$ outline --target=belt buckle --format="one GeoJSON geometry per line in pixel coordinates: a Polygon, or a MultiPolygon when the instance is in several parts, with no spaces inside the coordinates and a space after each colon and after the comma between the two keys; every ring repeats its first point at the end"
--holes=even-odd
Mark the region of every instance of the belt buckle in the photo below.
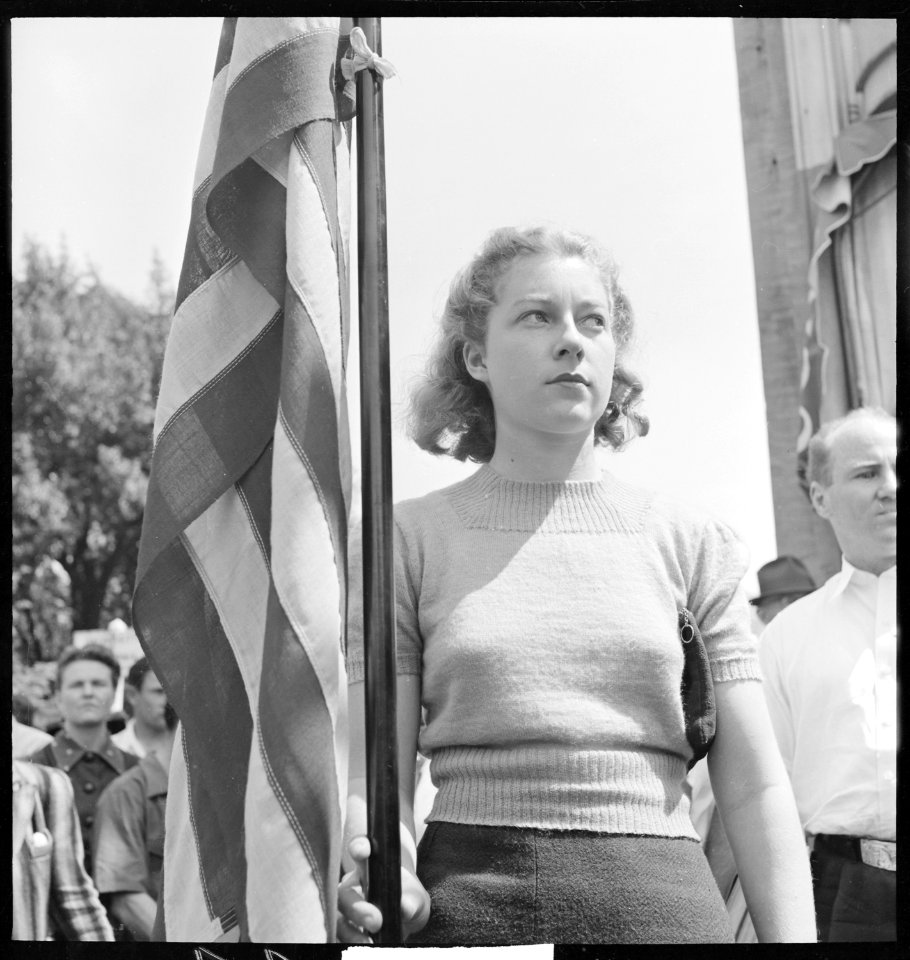
{"type": "Polygon", "coordinates": [[[861,858],[863,863],[885,870],[896,871],[896,842],[860,838],[860,845],[861,858]]]}

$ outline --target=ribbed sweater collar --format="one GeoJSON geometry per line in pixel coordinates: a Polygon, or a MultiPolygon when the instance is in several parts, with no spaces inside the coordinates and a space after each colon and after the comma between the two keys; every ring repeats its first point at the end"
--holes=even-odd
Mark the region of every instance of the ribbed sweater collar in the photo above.
{"type": "Polygon", "coordinates": [[[521,481],[506,479],[486,463],[470,477],[443,491],[466,526],[499,531],[588,533],[609,531],[633,533],[641,530],[651,499],[650,495],[604,472],[598,480],[582,481],[521,481]]]}

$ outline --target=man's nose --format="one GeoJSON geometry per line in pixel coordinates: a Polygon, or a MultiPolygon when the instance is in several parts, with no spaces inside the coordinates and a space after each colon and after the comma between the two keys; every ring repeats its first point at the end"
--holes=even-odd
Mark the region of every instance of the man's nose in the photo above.
{"type": "Polygon", "coordinates": [[[891,465],[887,465],[884,470],[882,476],[882,482],[879,489],[879,496],[883,498],[890,498],[896,495],[898,482],[895,468],[891,465]]]}

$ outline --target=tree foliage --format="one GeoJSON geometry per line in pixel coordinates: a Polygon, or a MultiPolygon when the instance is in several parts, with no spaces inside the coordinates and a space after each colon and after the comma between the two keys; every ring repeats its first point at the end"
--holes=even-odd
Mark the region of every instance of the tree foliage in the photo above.
{"type": "Polygon", "coordinates": [[[127,621],[151,455],[154,409],[173,297],[158,260],[152,268],[152,307],[139,306],[105,285],[94,272],[77,271],[65,251],[55,256],[33,242],[25,247],[22,273],[13,281],[13,611],[15,645],[24,662],[53,658],[74,629],[96,628],[117,615],[127,621]]]}

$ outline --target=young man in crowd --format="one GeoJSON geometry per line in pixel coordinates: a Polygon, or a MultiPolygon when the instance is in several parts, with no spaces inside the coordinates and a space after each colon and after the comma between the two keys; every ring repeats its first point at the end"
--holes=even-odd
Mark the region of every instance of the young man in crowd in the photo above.
{"type": "Polygon", "coordinates": [[[91,844],[96,805],[102,792],[115,778],[138,762],[138,758],[121,750],[112,741],[108,731],[107,722],[111,712],[120,671],[118,661],[108,649],[100,645],[87,645],[81,648],[69,647],[61,655],[57,663],[56,697],[64,724],[52,742],[30,756],[30,760],[63,770],[71,779],[81,830],[86,871],[92,876],[91,844]]]}
{"type": "Polygon", "coordinates": [[[112,735],[112,742],[121,749],[141,758],[153,751],[169,753],[173,737],[173,729],[169,727],[167,720],[167,697],[147,658],[143,656],[132,665],[125,679],[124,693],[132,714],[122,731],[112,735]]]}
{"type": "Polygon", "coordinates": [[[762,633],[760,652],[765,692],[774,728],[791,781],[809,846],[820,941],[879,941],[896,939],[896,565],[896,420],[881,410],[861,409],[826,425],[810,440],[808,473],[811,500],[818,515],[829,521],[843,555],[842,569],[817,590],[784,609],[762,633]]]}
{"type": "Polygon", "coordinates": [[[147,751],[137,765],[115,780],[108,788],[98,803],[93,838],[95,882],[110,913],[125,926],[136,941],[151,939],[161,884],[168,771],[177,718],[146,659],[142,658],[131,670],[127,682],[128,694],[133,702],[137,733],[144,736],[142,745],[147,751]]]}

